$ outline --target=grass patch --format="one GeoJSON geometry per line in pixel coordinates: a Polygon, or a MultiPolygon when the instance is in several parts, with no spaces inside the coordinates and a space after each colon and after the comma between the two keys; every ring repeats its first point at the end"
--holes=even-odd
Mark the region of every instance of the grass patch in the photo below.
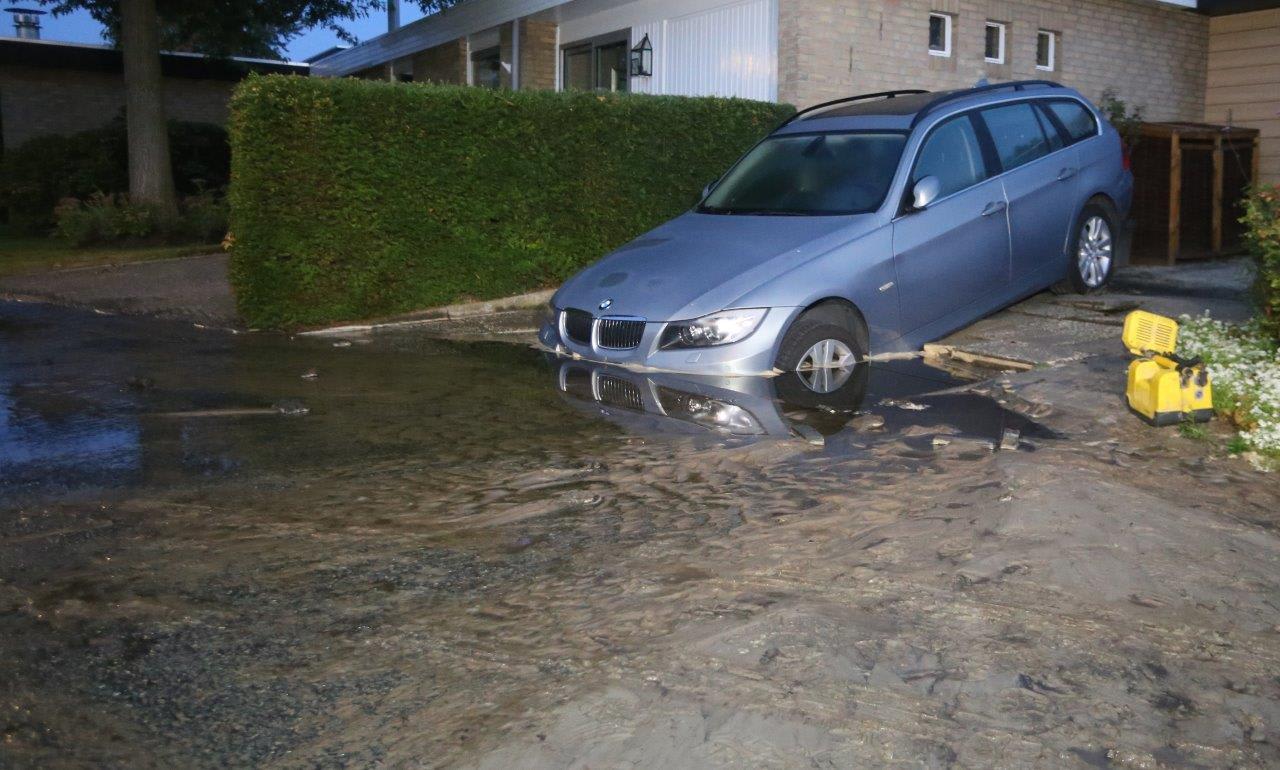
{"type": "Polygon", "coordinates": [[[1272,458],[1280,458],[1280,350],[1258,321],[1235,325],[1211,319],[1207,315],[1195,318],[1182,316],[1178,347],[1181,354],[1202,357],[1208,366],[1212,381],[1214,410],[1239,429],[1239,435],[1229,443],[1228,449],[1234,453],[1251,451],[1272,458]]]}
{"type": "Polygon", "coordinates": [[[102,246],[83,248],[74,247],[62,240],[48,237],[14,235],[0,230],[0,276],[12,276],[38,273],[69,268],[110,265],[212,253],[220,250],[219,244],[154,245],[146,246],[102,246]]]}
{"type": "Polygon", "coordinates": [[[1193,440],[1203,440],[1208,436],[1207,431],[1199,424],[1188,422],[1179,423],[1179,432],[1184,437],[1193,440]]]}

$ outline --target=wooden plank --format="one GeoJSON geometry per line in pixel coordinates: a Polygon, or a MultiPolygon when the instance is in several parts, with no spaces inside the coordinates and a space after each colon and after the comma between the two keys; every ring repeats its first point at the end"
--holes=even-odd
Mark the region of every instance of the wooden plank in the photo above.
{"type": "Polygon", "coordinates": [[[1277,63],[1264,64],[1260,62],[1255,62],[1254,66],[1222,68],[1214,68],[1211,63],[1208,71],[1206,84],[1209,89],[1257,84],[1268,85],[1280,88],[1280,53],[1275,56],[1277,63]]]}
{"type": "Polygon", "coordinates": [[[1206,94],[1206,105],[1258,103],[1276,100],[1276,84],[1257,83],[1237,86],[1220,86],[1207,89],[1206,94]]]}
{"type": "Polygon", "coordinates": [[[1220,137],[1215,143],[1212,159],[1213,167],[1212,171],[1211,212],[1211,249],[1216,255],[1222,251],[1222,220],[1224,172],[1223,165],[1223,144],[1220,137]]]}
{"type": "Polygon", "coordinates": [[[1275,29],[1263,28],[1211,35],[1209,42],[1209,51],[1211,55],[1218,52],[1235,51],[1249,49],[1267,49],[1275,45],[1275,29]]]}
{"type": "Polygon", "coordinates": [[[1242,50],[1214,52],[1208,56],[1209,66],[1214,69],[1221,68],[1248,67],[1264,61],[1270,58],[1265,52],[1258,49],[1242,49],[1242,50]]]}
{"type": "Polygon", "coordinates": [[[1267,28],[1268,27],[1280,27],[1280,9],[1269,9],[1251,12],[1213,17],[1210,20],[1210,34],[1214,35],[1267,28]]]}
{"type": "Polygon", "coordinates": [[[1180,220],[1182,155],[1179,134],[1175,132],[1170,139],[1170,186],[1169,195],[1167,261],[1169,265],[1175,265],[1180,249],[1180,220]]]}

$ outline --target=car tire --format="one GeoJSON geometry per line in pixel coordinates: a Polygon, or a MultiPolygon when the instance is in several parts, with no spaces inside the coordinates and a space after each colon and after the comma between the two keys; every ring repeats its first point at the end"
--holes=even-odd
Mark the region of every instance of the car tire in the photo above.
{"type": "Polygon", "coordinates": [[[791,324],[781,342],[775,362],[775,367],[784,372],[796,372],[802,368],[810,371],[816,350],[824,350],[828,361],[847,360],[850,365],[866,361],[868,353],[868,344],[865,326],[854,310],[841,304],[827,303],[806,311],[791,324]]]}
{"type": "Polygon", "coordinates": [[[1056,294],[1089,294],[1103,290],[1114,274],[1117,233],[1114,216],[1107,206],[1095,203],[1085,205],[1073,229],[1068,255],[1069,261],[1067,277],[1050,288],[1056,294]]]}

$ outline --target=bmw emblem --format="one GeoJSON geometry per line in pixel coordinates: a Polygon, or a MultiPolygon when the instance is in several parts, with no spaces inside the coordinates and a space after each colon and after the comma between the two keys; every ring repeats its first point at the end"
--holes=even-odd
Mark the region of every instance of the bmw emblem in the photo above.
{"type": "Polygon", "coordinates": [[[598,308],[601,310],[605,310],[609,308],[613,303],[612,299],[606,299],[599,303],[598,308]]]}

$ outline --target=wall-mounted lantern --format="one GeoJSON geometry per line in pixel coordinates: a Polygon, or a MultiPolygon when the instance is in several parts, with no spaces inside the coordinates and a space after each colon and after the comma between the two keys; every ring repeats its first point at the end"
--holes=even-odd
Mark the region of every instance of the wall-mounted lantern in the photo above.
{"type": "Polygon", "coordinates": [[[652,75],[652,62],[653,50],[649,38],[646,33],[640,42],[630,50],[630,72],[631,76],[647,77],[652,75]]]}

